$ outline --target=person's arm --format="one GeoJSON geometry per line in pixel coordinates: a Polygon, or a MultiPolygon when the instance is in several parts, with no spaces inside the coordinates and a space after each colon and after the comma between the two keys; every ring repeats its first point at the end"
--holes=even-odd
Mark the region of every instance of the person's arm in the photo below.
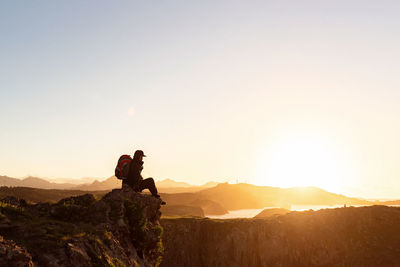
{"type": "Polygon", "coordinates": [[[143,166],[144,162],[143,161],[139,163],[138,166],[138,177],[140,177],[140,180],[143,180],[143,178],[141,174],[142,170],[143,170],[143,166]]]}
{"type": "Polygon", "coordinates": [[[129,171],[129,177],[131,180],[132,186],[133,186],[138,183],[138,181],[142,179],[141,176],[141,171],[142,167],[139,162],[132,160],[129,171]]]}

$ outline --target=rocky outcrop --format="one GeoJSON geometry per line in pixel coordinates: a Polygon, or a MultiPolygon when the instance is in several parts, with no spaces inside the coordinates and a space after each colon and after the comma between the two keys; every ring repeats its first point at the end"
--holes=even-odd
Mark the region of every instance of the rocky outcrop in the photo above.
{"type": "MultiPolygon", "coordinates": [[[[57,204],[42,203],[31,205],[21,200],[14,198],[2,199],[0,210],[0,233],[6,240],[0,241],[0,259],[7,263],[19,258],[25,265],[12,264],[9,266],[157,266],[161,261],[163,250],[161,239],[162,231],[159,221],[161,214],[160,209],[161,201],[156,198],[127,190],[115,189],[99,200],[90,194],[62,199],[57,204]]],[[[0,260],[0,266],[8,266],[3,264],[0,260]]]]}
{"type": "Polygon", "coordinates": [[[279,216],[274,216],[269,219],[246,219],[224,220],[198,219],[164,219],[160,222],[164,228],[164,239],[165,253],[161,266],[271,266],[399,266],[400,258],[400,208],[380,206],[369,207],[330,209],[317,211],[295,212],[279,216]]]}
{"type": "Polygon", "coordinates": [[[265,209],[255,216],[253,217],[259,219],[263,219],[268,218],[273,216],[282,215],[289,213],[290,213],[290,210],[282,208],[267,208],[269,209],[265,209]]]}
{"type": "Polygon", "coordinates": [[[34,266],[31,255],[26,251],[26,249],[20,247],[15,244],[15,242],[8,240],[4,240],[2,236],[0,236],[0,266],[5,267],[29,267],[34,266]]]}

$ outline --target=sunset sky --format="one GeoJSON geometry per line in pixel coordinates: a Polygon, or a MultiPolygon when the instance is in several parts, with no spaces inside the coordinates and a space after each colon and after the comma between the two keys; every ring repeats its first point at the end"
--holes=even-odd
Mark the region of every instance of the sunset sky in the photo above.
{"type": "Polygon", "coordinates": [[[29,175],[50,178],[111,177],[120,154],[130,154],[141,148],[148,156],[145,161],[144,176],[151,176],[158,180],[169,178],[199,185],[209,181],[235,181],[283,187],[314,185],[330,191],[366,198],[400,198],[400,1],[229,1],[3,1],[0,5],[0,175],[23,178],[29,175]]]}

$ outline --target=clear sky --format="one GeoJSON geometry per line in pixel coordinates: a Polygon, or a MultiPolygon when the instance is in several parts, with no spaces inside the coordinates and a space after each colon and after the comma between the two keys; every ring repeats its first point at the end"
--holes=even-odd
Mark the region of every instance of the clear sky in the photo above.
{"type": "Polygon", "coordinates": [[[23,177],[30,175],[53,178],[60,177],[108,177],[112,175],[119,155],[143,149],[147,155],[144,174],[160,180],[167,178],[199,184],[209,181],[240,181],[263,185],[286,186],[315,185],[332,191],[355,196],[393,198],[400,196],[400,1],[224,1],[1,1],[0,9],[0,175],[23,177]]]}

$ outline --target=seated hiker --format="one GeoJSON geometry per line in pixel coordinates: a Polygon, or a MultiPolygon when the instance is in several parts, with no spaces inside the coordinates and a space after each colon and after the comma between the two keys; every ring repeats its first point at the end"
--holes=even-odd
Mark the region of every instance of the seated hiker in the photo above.
{"type": "MultiPolygon", "coordinates": [[[[154,179],[152,178],[143,179],[141,172],[143,169],[143,157],[146,157],[142,150],[137,150],[134,154],[133,158],[130,163],[128,173],[126,177],[123,181],[123,187],[125,183],[137,192],[141,192],[145,189],[148,189],[155,198],[160,198],[160,196],[155,185],[154,179]]],[[[165,204],[164,200],[161,204],[165,204]]]]}

